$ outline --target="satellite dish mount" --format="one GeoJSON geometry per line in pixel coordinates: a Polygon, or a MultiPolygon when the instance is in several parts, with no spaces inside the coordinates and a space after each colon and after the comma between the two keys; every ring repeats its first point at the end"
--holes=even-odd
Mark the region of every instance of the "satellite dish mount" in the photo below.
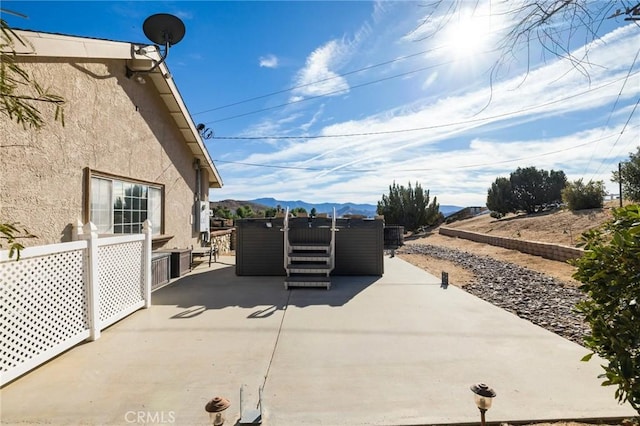
{"type": "MultiPolygon", "coordinates": [[[[170,47],[180,42],[183,38],[185,34],[185,27],[183,22],[175,16],[168,14],[162,13],[152,15],[145,20],[143,24],[143,30],[147,38],[154,43],[159,50],[161,45],[165,47],[162,53],[161,59],[157,62],[148,70],[131,70],[127,65],[127,77],[130,78],[139,73],[149,73],[155,70],[164,62],[168,55],[170,47]]],[[[137,49],[136,53],[144,53],[144,48],[137,49]]]]}

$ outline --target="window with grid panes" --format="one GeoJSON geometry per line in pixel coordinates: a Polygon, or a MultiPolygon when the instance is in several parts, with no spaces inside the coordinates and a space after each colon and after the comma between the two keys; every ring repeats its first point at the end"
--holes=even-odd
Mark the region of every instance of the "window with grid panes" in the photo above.
{"type": "Polygon", "coordinates": [[[151,221],[153,235],[160,235],[162,227],[162,216],[161,212],[162,204],[162,187],[120,179],[97,176],[92,176],[90,188],[90,220],[98,227],[98,233],[107,234],[133,234],[142,232],[142,225],[147,218],[151,221]]]}

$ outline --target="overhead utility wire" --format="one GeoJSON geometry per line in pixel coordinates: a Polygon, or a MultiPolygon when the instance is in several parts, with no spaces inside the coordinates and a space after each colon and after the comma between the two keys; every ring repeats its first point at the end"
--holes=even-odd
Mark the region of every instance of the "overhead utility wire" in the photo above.
{"type": "Polygon", "coordinates": [[[253,101],[288,92],[320,83],[343,77],[382,66],[428,53],[447,47],[445,46],[440,46],[434,48],[408,55],[398,57],[394,59],[361,68],[330,77],[299,85],[262,95],[257,96],[232,103],[209,109],[192,114],[193,116],[210,112],[222,109],[253,101]]]}
{"type": "MultiPolygon", "coordinates": [[[[626,122],[613,145],[612,146],[607,155],[607,157],[610,155],[613,150],[613,148],[617,145],[625,131],[638,106],[640,103],[640,97],[639,97],[630,114],[626,122]]],[[[598,168],[594,174],[594,176],[598,173],[607,160],[605,158],[601,163],[598,168]]],[[[611,160],[608,161],[611,162],[611,160]]]]}
{"type": "MultiPolygon", "coordinates": [[[[376,64],[357,69],[333,76],[296,86],[291,87],[262,95],[260,95],[235,102],[195,113],[192,114],[193,116],[227,108],[249,102],[292,91],[301,88],[343,77],[360,72],[365,71],[382,66],[421,55],[426,53],[430,53],[434,51],[450,47],[446,44],[412,54],[402,56],[376,64]]],[[[500,28],[500,29],[487,33],[490,35],[494,33],[498,33],[506,28],[500,28]]],[[[571,28],[567,28],[562,30],[558,30],[558,33],[566,32],[571,30],[571,28]]],[[[493,49],[480,53],[490,53],[495,51],[498,49],[493,49]]],[[[287,103],[282,106],[288,105],[287,103]]]]}
{"type": "MultiPolygon", "coordinates": [[[[489,163],[484,163],[451,167],[445,168],[448,170],[453,170],[471,168],[482,167],[490,165],[507,163],[532,159],[568,151],[586,146],[616,136],[617,132],[597,139],[574,146],[544,153],[532,156],[518,158],[500,161],[493,161],[489,163]]],[[[326,168],[319,168],[295,166],[288,166],[272,165],[253,163],[241,162],[213,159],[214,162],[266,168],[285,169],[311,171],[326,171],[326,168]]],[[[432,171],[444,170],[437,168],[420,168],[418,169],[397,169],[394,171],[403,172],[432,171]]],[[[379,171],[379,169],[346,169],[340,169],[345,172],[372,172],[379,171]]],[[[635,126],[631,128],[638,128],[639,126],[635,126]]]]}
{"type": "MultiPolygon", "coordinates": [[[[640,49],[638,49],[633,60],[626,77],[624,80],[617,97],[605,123],[604,127],[607,127],[615,111],[619,101],[621,97],[627,82],[635,65],[637,60],[640,53],[640,49]]],[[[590,165],[594,155],[597,149],[597,144],[593,149],[589,160],[582,174],[584,175],[588,169],[590,165]]]]}
{"type": "MultiPolygon", "coordinates": [[[[345,92],[345,88],[327,92],[319,95],[306,97],[302,99],[290,101],[285,103],[252,111],[227,117],[220,119],[205,122],[205,124],[211,124],[229,120],[262,112],[290,105],[324,97],[338,93],[345,92]]],[[[356,85],[350,86],[349,89],[354,89],[378,83],[384,81],[406,76],[412,74],[456,62],[456,60],[449,61],[429,66],[383,78],[378,79],[368,82],[356,85]]]]}
{"type": "MultiPolygon", "coordinates": [[[[253,140],[276,139],[308,139],[331,138],[346,137],[367,136],[391,134],[413,132],[454,126],[456,125],[467,124],[491,120],[497,118],[502,118],[514,115],[544,107],[569,100],[614,84],[626,78],[626,77],[618,79],[573,95],[536,105],[514,111],[504,113],[482,118],[478,118],[449,123],[435,125],[409,129],[391,130],[385,131],[345,134],[323,135],[293,136],[280,136],[276,135],[268,136],[214,136],[214,139],[233,140],[253,140]]],[[[640,73],[640,70],[630,75],[632,76],[640,73]]]]}

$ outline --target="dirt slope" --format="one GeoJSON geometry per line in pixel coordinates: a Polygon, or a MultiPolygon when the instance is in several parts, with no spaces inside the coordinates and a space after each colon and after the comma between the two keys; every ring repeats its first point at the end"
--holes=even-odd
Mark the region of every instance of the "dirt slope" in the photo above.
{"type": "MultiPolygon", "coordinates": [[[[509,215],[501,219],[495,219],[486,214],[450,224],[446,226],[470,231],[534,241],[550,242],[572,246],[577,244],[580,236],[584,231],[597,227],[611,218],[611,210],[607,208],[575,212],[560,210],[552,212],[530,215],[509,215]]],[[[544,273],[560,280],[568,285],[580,284],[572,278],[575,268],[567,263],[550,260],[502,248],[441,235],[434,229],[429,232],[405,237],[406,248],[398,250],[398,256],[438,277],[443,270],[449,273],[450,283],[461,286],[473,280],[473,275],[453,263],[420,255],[406,253],[411,244],[428,244],[447,247],[482,255],[490,256],[498,260],[511,262],[530,269],[544,273]]]]}
{"type": "Polygon", "coordinates": [[[494,219],[487,214],[456,222],[446,226],[470,231],[533,241],[550,242],[572,246],[576,245],[582,232],[598,226],[612,217],[611,208],[595,209],[573,212],[566,210],[561,210],[530,215],[522,214],[515,215],[511,214],[501,219],[494,219]]]}

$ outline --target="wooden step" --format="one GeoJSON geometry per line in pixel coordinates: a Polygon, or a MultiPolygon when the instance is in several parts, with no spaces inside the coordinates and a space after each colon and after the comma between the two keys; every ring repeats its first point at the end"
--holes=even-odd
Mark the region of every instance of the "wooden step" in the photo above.
{"type": "Polygon", "coordinates": [[[291,273],[301,274],[308,273],[318,274],[322,273],[327,274],[330,272],[330,266],[327,264],[321,264],[308,263],[304,264],[291,264],[287,265],[287,271],[291,273]]]}
{"type": "Polygon", "coordinates": [[[284,284],[286,291],[291,287],[326,287],[327,291],[331,286],[331,281],[329,277],[309,276],[290,276],[285,278],[284,284]]]}
{"type": "Polygon", "coordinates": [[[289,254],[289,259],[292,261],[329,261],[330,257],[328,253],[324,253],[302,252],[294,252],[289,254]]]}
{"type": "Polygon", "coordinates": [[[290,246],[290,250],[295,252],[296,251],[312,251],[324,253],[329,253],[330,249],[330,245],[324,244],[302,243],[291,243],[290,246]]]}

